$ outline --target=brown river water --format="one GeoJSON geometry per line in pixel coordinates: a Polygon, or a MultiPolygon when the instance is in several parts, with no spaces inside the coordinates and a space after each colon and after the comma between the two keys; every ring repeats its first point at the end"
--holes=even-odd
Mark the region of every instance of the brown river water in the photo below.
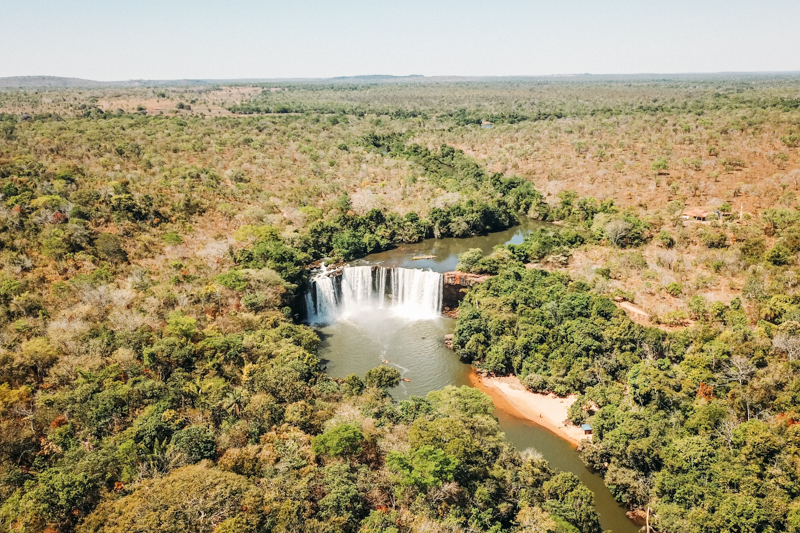
{"type": "MultiPolygon", "coordinates": [[[[366,371],[387,361],[401,372],[402,377],[409,380],[390,390],[392,397],[401,400],[413,395],[424,396],[429,392],[450,385],[471,385],[469,378],[471,366],[461,362],[457,355],[444,345],[444,335],[454,332],[455,320],[428,311],[431,304],[416,301],[415,292],[426,291],[428,278],[420,273],[411,273],[404,279],[395,278],[391,273],[382,275],[368,274],[357,276],[359,269],[352,269],[345,273],[346,280],[341,282],[346,289],[340,288],[337,303],[342,309],[336,315],[326,316],[315,327],[322,339],[319,355],[330,376],[341,378],[353,372],[363,377],[366,371]],[[391,291],[398,292],[402,287],[403,297],[393,296],[399,305],[383,305],[383,297],[391,291]]],[[[624,508],[616,502],[600,476],[586,468],[572,445],[547,429],[497,408],[495,414],[508,441],[520,450],[534,448],[556,469],[574,473],[593,493],[602,528],[617,533],[636,533],[640,528],[627,518],[624,508]]],[[[471,248],[481,248],[488,254],[494,246],[506,243],[521,243],[526,233],[545,224],[529,221],[520,226],[489,235],[460,239],[431,239],[372,255],[351,264],[426,270],[441,273],[455,270],[458,255],[471,248]],[[414,260],[414,256],[430,256],[435,258],[414,260]]]]}

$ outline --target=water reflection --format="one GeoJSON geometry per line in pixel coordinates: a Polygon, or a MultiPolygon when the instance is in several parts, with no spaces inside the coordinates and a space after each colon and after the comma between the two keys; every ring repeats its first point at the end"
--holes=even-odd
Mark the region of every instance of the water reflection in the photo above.
{"type": "Polygon", "coordinates": [[[405,244],[391,250],[369,255],[364,259],[352,264],[378,264],[388,267],[396,267],[430,269],[437,272],[445,272],[454,271],[458,262],[458,255],[472,248],[480,248],[487,254],[491,253],[495,246],[510,243],[518,244],[523,242],[524,236],[533,229],[548,227],[553,227],[552,224],[530,220],[526,220],[518,226],[499,232],[488,235],[463,238],[428,239],[419,243],[405,244]],[[433,258],[419,259],[413,257],[434,256],[433,258]]]}

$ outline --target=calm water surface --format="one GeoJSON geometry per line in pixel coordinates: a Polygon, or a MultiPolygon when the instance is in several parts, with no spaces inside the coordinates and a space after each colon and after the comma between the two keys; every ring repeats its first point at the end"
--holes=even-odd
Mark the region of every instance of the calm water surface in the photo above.
{"type": "MultiPolygon", "coordinates": [[[[453,332],[455,320],[443,317],[427,320],[413,320],[394,314],[391,308],[351,312],[342,316],[334,323],[316,328],[322,339],[319,354],[331,377],[344,377],[352,372],[361,376],[384,360],[399,370],[403,378],[410,379],[390,391],[394,399],[404,399],[413,395],[424,396],[429,392],[450,385],[469,385],[470,365],[462,363],[456,355],[444,346],[444,335],[453,332]]],[[[617,533],[636,533],[640,529],[626,517],[624,509],[616,503],[600,477],[586,468],[570,444],[544,428],[497,409],[495,414],[507,439],[519,450],[530,448],[537,450],[556,469],[573,472],[593,493],[602,528],[617,533]]],[[[443,272],[455,270],[457,255],[471,248],[481,248],[487,254],[497,245],[511,242],[520,244],[528,230],[544,227],[544,223],[528,222],[524,225],[491,235],[459,239],[433,239],[369,256],[355,264],[376,264],[409,268],[420,268],[443,272]],[[413,260],[413,256],[434,255],[433,259],[413,260]]]]}

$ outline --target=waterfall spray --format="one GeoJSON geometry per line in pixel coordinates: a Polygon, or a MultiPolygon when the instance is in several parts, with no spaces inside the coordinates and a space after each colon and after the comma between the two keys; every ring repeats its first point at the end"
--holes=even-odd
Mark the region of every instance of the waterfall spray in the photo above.
{"type": "Polygon", "coordinates": [[[343,268],[341,276],[331,276],[324,270],[312,280],[310,288],[305,297],[308,320],[314,323],[332,322],[342,316],[348,316],[367,311],[385,308],[398,315],[412,319],[428,319],[437,317],[441,311],[443,278],[439,273],[414,269],[362,266],[348,267],[343,268]]]}

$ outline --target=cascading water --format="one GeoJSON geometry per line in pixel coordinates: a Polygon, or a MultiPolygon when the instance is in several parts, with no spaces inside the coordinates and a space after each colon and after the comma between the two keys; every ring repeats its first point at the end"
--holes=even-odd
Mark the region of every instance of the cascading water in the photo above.
{"type": "Polygon", "coordinates": [[[411,319],[428,319],[438,317],[441,311],[443,278],[439,273],[414,269],[361,266],[352,267],[348,266],[343,269],[340,276],[330,275],[325,269],[312,280],[310,288],[305,297],[308,320],[313,323],[329,323],[341,317],[377,309],[389,309],[392,313],[411,319]]]}

